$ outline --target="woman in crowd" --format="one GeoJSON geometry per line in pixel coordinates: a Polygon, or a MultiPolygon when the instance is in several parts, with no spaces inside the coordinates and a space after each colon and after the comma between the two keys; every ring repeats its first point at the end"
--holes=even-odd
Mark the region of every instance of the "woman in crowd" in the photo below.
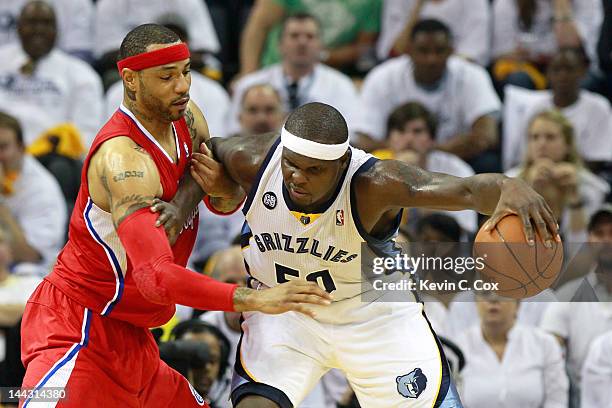
{"type": "Polygon", "coordinates": [[[508,171],[507,176],[522,178],[544,197],[560,222],[562,234],[566,242],[586,242],[586,225],[589,217],[603,202],[609,190],[608,184],[585,168],[576,150],[573,126],[559,111],[549,110],[535,114],[528,128],[526,157],[521,165],[508,171]]]}
{"type": "Polygon", "coordinates": [[[479,325],[473,326],[457,337],[457,341],[466,358],[466,365],[462,372],[462,400],[467,408],[516,408],[568,408],[568,379],[566,375],[561,347],[553,336],[537,328],[516,324],[518,301],[501,298],[493,294],[479,294],[476,298],[480,321],[479,325]]]}

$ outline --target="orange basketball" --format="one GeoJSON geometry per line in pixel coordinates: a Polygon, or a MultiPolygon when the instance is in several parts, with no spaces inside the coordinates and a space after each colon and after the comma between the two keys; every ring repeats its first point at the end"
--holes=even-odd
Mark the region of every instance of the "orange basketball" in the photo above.
{"type": "Polygon", "coordinates": [[[483,280],[490,282],[497,283],[497,295],[518,299],[530,297],[539,293],[553,284],[557,278],[563,264],[563,247],[561,242],[553,242],[552,248],[547,248],[537,232],[535,245],[529,246],[526,240],[521,219],[515,215],[508,215],[501,220],[492,231],[486,232],[481,228],[476,237],[474,247],[474,257],[482,257],[484,268],[478,270],[483,280]]]}

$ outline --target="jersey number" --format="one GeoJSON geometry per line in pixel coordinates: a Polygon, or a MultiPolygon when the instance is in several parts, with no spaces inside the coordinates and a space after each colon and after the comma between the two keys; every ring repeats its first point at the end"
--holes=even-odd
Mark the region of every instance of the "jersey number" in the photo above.
{"type": "MultiPolygon", "coordinates": [[[[328,270],[321,270],[306,275],[305,280],[317,283],[319,286],[323,286],[324,290],[330,293],[337,289],[328,270]]],[[[277,281],[279,284],[288,282],[291,277],[300,278],[300,271],[275,263],[276,275],[277,281]]]]}

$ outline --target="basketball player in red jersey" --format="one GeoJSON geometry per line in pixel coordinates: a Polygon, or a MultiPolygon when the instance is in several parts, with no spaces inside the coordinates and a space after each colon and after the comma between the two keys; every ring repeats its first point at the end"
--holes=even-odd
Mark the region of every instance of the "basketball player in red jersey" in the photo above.
{"type": "MultiPolygon", "coordinates": [[[[154,227],[157,216],[148,209],[155,198],[170,200],[174,195],[191,157],[193,147],[209,138],[206,122],[196,105],[189,101],[189,51],[172,31],[158,25],[146,24],[133,29],[122,42],[118,66],[124,82],[124,102],[98,134],[84,163],[81,187],[70,223],[69,241],[59,256],[54,270],[37,289],[28,302],[22,324],[22,360],[26,368],[23,386],[36,391],[19,406],[88,407],[198,407],[207,405],[183,377],[160,361],[158,349],[148,328],[164,324],[174,315],[176,303],[203,309],[234,311],[256,310],[268,313],[281,313],[291,310],[310,313],[303,303],[329,304],[329,295],[313,283],[294,283],[259,292],[218,282],[184,268],[194,242],[197,229],[197,212],[189,214],[172,248],[163,229],[154,227]],[[63,388],[66,396],[57,403],[40,403],[50,387],[63,388]]],[[[207,206],[222,212],[239,206],[245,194],[223,172],[215,171],[208,186],[207,206]]],[[[188,188],[200,188],[188,175],[181,182],[188,188]]]]}

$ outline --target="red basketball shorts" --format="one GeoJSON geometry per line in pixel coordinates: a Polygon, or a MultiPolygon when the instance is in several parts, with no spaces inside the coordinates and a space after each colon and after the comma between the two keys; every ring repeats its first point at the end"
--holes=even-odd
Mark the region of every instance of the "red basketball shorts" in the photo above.
{"type": "Polygon", "coordinates": [[[66,396],[56,402],[43,402],[44,392],[30,392],[35,398],[20,401],[20,407],[96,408],[115,407],[135,408],[146,407],[209,407],[184,377],[160,360],[157,345],[148,329],[96,314],[73,301],[45,280],[36,290],[27,304],[22,323],[22,343],[21,347],[22,361],[26,369],[23,387],[39,390],[63,389],[66,396]]]}

